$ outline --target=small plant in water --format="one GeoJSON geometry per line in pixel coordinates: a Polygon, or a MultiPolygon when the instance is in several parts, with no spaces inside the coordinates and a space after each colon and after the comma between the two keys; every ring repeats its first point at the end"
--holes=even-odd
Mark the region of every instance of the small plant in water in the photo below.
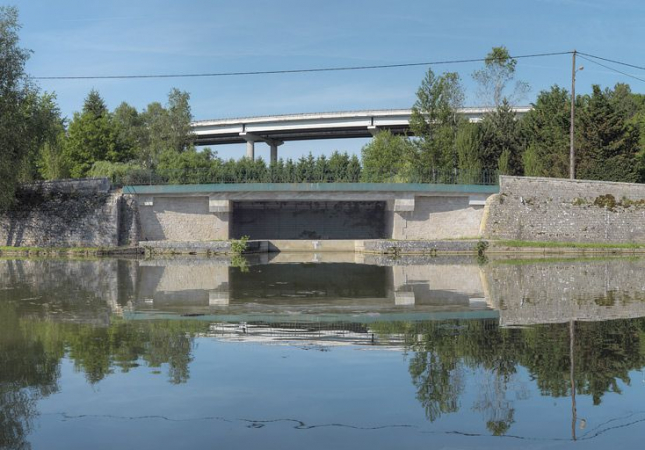
{"type": "Polygon", "coordinates": [[[485,251],[488,249],[489,245],[489,241],[479,240],[477,243],[475,249],[476,247],[478,257],[484,257],[485,255],[485,251]]]}
{"type": "Polygon", "coordinates": [[[240,269],[240,272],[245,273],[249,272],[248,262],[245,257],[239,254],[236,254],[232,256],[231,261],[231,267],[235,267],[240,269]]]}
{"type": "Polygon", "coordinates": [[[247,249],[248,242],[249,238],[249,236],[243,236],[238,240],[232,240],[231,243],[231,252],[236,255],[240,255],[244,253],[247,249]]]}

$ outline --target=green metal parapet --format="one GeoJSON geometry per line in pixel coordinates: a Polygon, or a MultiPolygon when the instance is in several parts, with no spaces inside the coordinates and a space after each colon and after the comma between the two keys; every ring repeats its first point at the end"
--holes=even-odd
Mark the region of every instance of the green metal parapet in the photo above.
{"type": "Polygon", "coordinates": [[[145,195],[175,195],[205,193],[245,192],[398,192],[464,194],[495,194],[499,192],[499,186],[493,185],[476,185],[408,183],[242,183],[238,184],[201,184],[179,185],[145,185],[123,186],[123,193],[145,195]]]}

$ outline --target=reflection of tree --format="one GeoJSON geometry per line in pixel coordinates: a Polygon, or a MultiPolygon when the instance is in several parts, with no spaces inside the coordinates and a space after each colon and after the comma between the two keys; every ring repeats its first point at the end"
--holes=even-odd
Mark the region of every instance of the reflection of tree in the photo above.
{"type": "Polygon", "coordinates": [[[21,327],[15,310],[0,302],[0,448],[27,449],[31,447],[25,439],[31,429],[33,418],[37,413],[35,405],[38,399],[57,391],[57,379],[59,375],[59,360],[61,353],[49,352],[42,342],[36,339],[21,327]]]}
{"type": "MultiPolygon", "coordinates": [[[[195,321],[160,321],[128,322],[116,320],[108,327],[99,327],[80,325],[65,328],[64,339],[69,349],[69,356],[74,362],[76,369],[84,372],[89,382],[94,383],[98,382],[118,368],[125,373],[144,362],[150,367],[159,367],[168,364],[169,381],[176,384],[186,382],[189,377],[189,364],[192,360],[195,333],[207,330],[209,324],[195,321]]],[[[42,326],[59,326],[61,324],[43,323],[42,326]]]]}
{"type": "Polygon", "coordinates": [[[427,418],[431,421],[438,419],[442,414],[456,412],[459,408],[458,399],[464,388],[463,368],[454,358],[444,357],[430,351],[417,351],[411,360],[409,369],[414,384],[417,389],[417,398],[424,407],[427,418]]]}
{"type": "Polygon", "coordinates": [[[493,435],[497,436],[505,434],[509,429],[514,420],[514,409],[512,400],[507,399],[507,394],[510,380],[505,376],[500,376],[497,372],[491,371],[484,374],[485,379],[479,392],[478,399],[473,406],[473,410],[481,412],[486,422],[486,426],[493,435]]]}
{"type": "MultiPolygon", "coordinates": [[[[378,333],[403,335],[408,349],[414,353],[410,359],[409,371],[419,399],[425,409],[429,420],[434,421],[444,414],[458,411],[464,387],[464,372],[469,369],[484,374],[478,397],[472,409],[481,413],[488,428],[495,435],[506,434],[514,421],[514,401],[526,398],[527,390],[518,383],[516,372],[519,365],[525,367],[543,395],[562,397],[570,395],[570,332],[568,323],[541,325],[519,329],[500,328],[495,321],[455,321],[438,322],[373,324],[372,329],[378,333]]],[[[576,394],[591,395],[596,406],[606,392],[620,392],[618,381],[629,383],[629,371],[642,368],[645,364],[645,326],[645,318],[599,322],[578,322],[575,326],[574,361],[576,394]]]]}
{"type": "Polygon", "coordinates": [[[156,321],[136,322],[114,321],[108,326],[54,322],[26,317],[21,318],[15,304],[0,300],[0,448],[27,449],[31,447],[26,440],[37,412],[36,401],[58,391],[57,381],[60,374],[60,362],[66,352],[77,370],[83,371],[89,383],[97,383],[116,369],[126,372],[144,363],[150,367],[160,367],[167,364],[170,383],[182,383],[188,380],[195,333],[207,331],[208,324],[194,321],[156,321]]]}

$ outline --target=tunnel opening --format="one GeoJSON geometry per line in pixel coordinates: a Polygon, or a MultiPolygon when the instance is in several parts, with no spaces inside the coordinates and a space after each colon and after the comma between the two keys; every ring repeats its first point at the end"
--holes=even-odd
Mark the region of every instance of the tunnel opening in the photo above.
{"type": "Polygon", "coordinates": [[[249,201],[247,202],[233,202],[232,227],[231,234],[236,240],[246,235],[255,240],[269,239],[298,240],[325,239],[385,239],[385,223],[386,203],[382,201],[249,201]]]}

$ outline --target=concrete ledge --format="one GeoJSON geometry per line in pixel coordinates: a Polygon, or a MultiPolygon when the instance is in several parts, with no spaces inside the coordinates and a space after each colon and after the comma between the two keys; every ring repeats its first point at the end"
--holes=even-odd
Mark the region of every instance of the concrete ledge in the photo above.
{"type": "Polygon", "coordinates": [[[477,240],[447,241],[418,241],[386,240],[366,240],[361,242],[360,250],[366,253],[389,254],[429,254],[431,255],[444,253],[461,254],[477,254],[477,240]]]}
{"type": "Polygon", "coordinates": [[[271,252],[356,252],[356,240],[270,240],[268,243],[268,251],[271,252]]]}

